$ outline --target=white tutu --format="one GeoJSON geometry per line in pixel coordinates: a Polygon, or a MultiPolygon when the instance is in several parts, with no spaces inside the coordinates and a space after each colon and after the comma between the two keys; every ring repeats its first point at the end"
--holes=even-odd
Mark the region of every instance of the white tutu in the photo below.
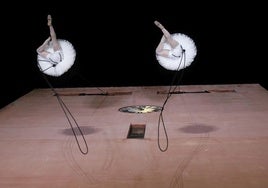
{"type": "MultiPolygon", "coordinates": [[[[76,52],[73,46],[69,41],[61,39],[58,39],[59,42],[62,49],[63,55],[63,60],[59,63],[55,65],[53,65],[50,61],[45,58],[44,58],[39,55],[37,57],[38,65],[41,72],[48,75],[57,77],[60,76],[69,70],[74,63],[76,55],[76,52]]],[[[53,49],[51,45],[47,50],[48,51],[53,52],[53,49]]]]}
{"type": "MultiPolygon", "coordinates": [[[[156,55],[156,57],[158,61],[161,66],[168,70],[174,70],[178,71],[189,66],[193,62],[195,57],[197,53],[197,50],[194,42],[191,38],[184,34],[179,33],[176,33],[172,34],[172,36],[175,40],[179,42],[179,43],[185,51],[184,50],[184,55],[179,58],[173,59],[175,58],[169,58],[158,55],[156,55]]],[[[171,47],[169,44],[165,43],[164,44],[164,49],[171,49],[171,47]]]]}

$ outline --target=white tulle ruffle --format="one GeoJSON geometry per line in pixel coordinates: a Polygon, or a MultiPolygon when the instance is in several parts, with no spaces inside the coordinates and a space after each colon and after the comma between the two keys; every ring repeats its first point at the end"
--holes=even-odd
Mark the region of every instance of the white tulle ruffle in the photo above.
{"type": "MultiPolygon", "coordinates": [[[[189,66],[193,62],[195,57],[197,53],[197,50],[194,42],[191,38],[184,34],[179,33],[175,33],[171,35],[173,36],[175,40],[177,40],[185,51],[184,50],[184,55],[179,58],[173,59],[165,57],[158,55],[156,55],[156,57],[158,61],[161,66],[168,70],[174,70],[178,71],[189,66]]],[[[169,44],[165,43],[164,44],[164,49],[171,49],[171,47],[169,44]]]]}
{"type": "MultiPolygon", "coordinates": [[[[59,63],[58,64],[53,66],[53,65],[51,62],[44,58],[39,55],[37,56],[38,66],[41,72],[48,75],[57,77],[60,76],[66,72],[71,68],[74,63],[76,55],[76,52],[73,46],[69,41],[61,39],[58,39],[60,44],[62,48],[63,54],[63,60],[59,63]]],[[[47,50],[51,52],[53,52],[52,46],[50,46],[47,50]]]]}

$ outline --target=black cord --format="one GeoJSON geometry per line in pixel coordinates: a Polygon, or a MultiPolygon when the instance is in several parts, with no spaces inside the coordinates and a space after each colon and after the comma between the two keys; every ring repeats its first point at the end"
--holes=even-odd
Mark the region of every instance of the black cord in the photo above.
{"type": "Polygon", "coordinates": [[[70,111],[66,105],[60,97],[59,95],[49,81],[46,76],[42,73],[43,77],[51,89],[54,93],[57,98],[58,101],[66,117],[71,128],[76,140],[78,146],[81,153],[83,154],[87,154],[88,152],[88,146],[82,131],[81,130],[77,122],[70,111]],[[82,149],[79,142],[76,134],[74,130],[74,126],[73,126],[71,121],[70,119],[71,117],[81,135],[85,144],[86,148],[86,149],[84,152],[82,149]]]}
{"type": "Polygon", "coordinates": [[[52,63],[51,66],[45,69],[43,71],[42,69],[39,63],[39,61],[51,62],[47,60],[42,60],[38,59],[38,63],[37,64],[40,70],[41,70],[42,70],[41,73],[42,72],[43,73],[47,70],[51,68],[56,66],[56,64],[53,65],[52,63]]]}
{"type": "Polygon", "coordinates": [[[182,80],[183,72],[183,71],[185,67],[186,61],[186,56],[185,51],[186,50],[182,49],[183,50],[179,65],[173,77],[171,84],[170,84],[168,92],[165,100],[162,106],[158,121],[158,133],[157,138],[158,144],[158,148],[163,152],[167,151],[169,142],[168,136],[164,120],[163,113],[165,106],[168,100],[174,92],[178,86],[181,80],[182,80]],[[165,148],[162,148],[160,145],[160,128],[161,122],[163,127],[166,139],[166,144],[165,148]],[[181,76],[178,81],[178,82],[174,88],[172,90],[172,86],[173,86],[175,81],[178,76],[178,72],[179,72],[181,65],[183,59],[184,61],[184,65],[181,76]]]}

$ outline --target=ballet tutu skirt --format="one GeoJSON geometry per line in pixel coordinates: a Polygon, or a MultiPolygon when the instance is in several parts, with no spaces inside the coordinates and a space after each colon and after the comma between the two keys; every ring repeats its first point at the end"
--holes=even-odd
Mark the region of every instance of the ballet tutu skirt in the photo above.
{"type": "MultiPolygon", "coordinates": [[[[179,33],[175,33],[171,36],[177,41],[178,41],[181,46],[183,50],[183,55],[177,58],[170,58],[161,56],[156,54],[157,61],[158,61],[161,66],[168,70],[178,71],[187,67],[191,65],[191,64],[194,60],[195,56],[196,56],[197,52],[196,46],[194,42],[191,38],[184,34],[179,33]]],[[[171,50],[171,46],[169,44],[165,43],[163,48],[166,49],[171,50]]]]}
{"type": "MultiPolygon", "coordinates": [[[[47,59],[42,57],[39,55],[37,56],[38,66],[41,72],[48,75],[56,77],[59,77],[70,69],[74,63],[76,55],[76,52],[73,46],[69,41],[61,39],[58,39],[59,42],[62,49],[63,58],[62,61],[56,64],[55,64],[47,59]]],[[[53,49],[51,44],[48,45],[50,46],[46,49],[50,52],[53,53],[53,49]]]]}

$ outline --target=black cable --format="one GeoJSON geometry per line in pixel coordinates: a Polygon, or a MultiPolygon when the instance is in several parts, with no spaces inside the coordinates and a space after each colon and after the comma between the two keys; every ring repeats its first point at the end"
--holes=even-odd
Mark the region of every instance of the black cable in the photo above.
{"type": "Polygon", "coordinates": [[[186,56],[185,51],[186,50],[182,49],[182,54],[179,65],[173,77],[171,84],[170,84],[168,92],[165,100],[162,106],[158,121],[158,133],[157,138],[158,144],[158,148],[163,152],[167,151],[169,142],[168,135],[167,133],[165,124],[163,116],[163,112],[166,104],[168,100],[174,92],[178,86],[180,81],[182,80],[183,72],[183,71],[185,67],[186,61],[186,56]],[[163,127],[166,139],[166,144],[165,148],[162,148],[160,145],[160,128],[161,122],[163,127]],[[181,76],[178,81],[175,87],[172,90],[172,86],[173,86],[176,79],[181,66],[182,60],[184,60],[184,63],[181,76]]]}
{"type": "MultiPolygon", "coordinates": [[[[51,64],[51,66],[43,70],[41,67],[38,61],[38,63],[37,63],[37,64],[42,73],[43,73],[47,70],[51,68],[56,66],[56,64],[51,64]]],[[[51,62],[47,60],[42,60],[39,59],[37,60],[40,61],[51,62]]]]}
{"type": "Polygon", "coordinates": [[[42,72],[43,77],[51,89],[54,93],[55,97],[56,96],[59,103],[66,117],[71,128],[76,140],[78,146],[81,153],[83,154],[87,154],[88,152],[88,146],[83,133],[80,128],[77,122],[72,114],[66,105],[60,97],[59,95],[49,81],[46,76],[42,72]],[[73,127],[71,120],[69,119],[72,118],[72,119],[76,126],[82,137],[86,147],[86,151],[83,151],[80,145],[76,134],[74,130],[74,125],[73,127]],[[68,117],[70,116],[70,118],[68,117]]]}

